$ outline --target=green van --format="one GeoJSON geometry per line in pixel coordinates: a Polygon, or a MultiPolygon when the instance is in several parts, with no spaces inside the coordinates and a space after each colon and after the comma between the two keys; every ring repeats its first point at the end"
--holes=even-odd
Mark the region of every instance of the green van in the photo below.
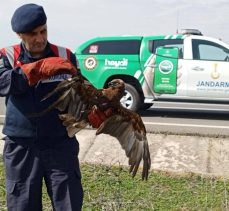
{"type": "Polygon", "coordinates": [[[217,39],[203,36],[198,30],[183,30],[183,32],[178,34],[170,35],[140,36],[123,36],[99,37],[91,39],[79,46],[75,53],[82,73],[96,88],[106,88],[109,82],[115,78],[120,78],[124,80],[126,85],[126,94],[121,101],[122,105],[132,110],[145,109],[150,108],[155,101],[173,101],[180,102],[184,101],[209,103],[216,101],[224,103],[229,101],[229,45],[217,39]],[[175,53],[173,57],[176,67],[171,77],[173,77],[173,90],[166,90],[170,79],[166,73],[163,76],[161,69],[170,68],[173,66],[168,55],[163,59],[158,59],[160,52],[165,55],[169,48],[175,53]],[[163,84],[156,86],[155,81],[158,75],[162,75],[156,81],[160,80],[163,84]]]}

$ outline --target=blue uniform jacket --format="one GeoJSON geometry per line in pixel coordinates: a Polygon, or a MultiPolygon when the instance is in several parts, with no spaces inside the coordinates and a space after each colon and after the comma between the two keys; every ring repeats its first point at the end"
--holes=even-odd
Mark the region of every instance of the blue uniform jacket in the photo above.
{"type": "MultiPolygon", "coordinates": [[[[19,137],[41,139],[58,139],[62,137],[66,137],[67,133],[65,128],[62,124],[58,117],[59,111],[56,109],[43,116],[39,117],[31,118],[30,115],[35,113],[39,113],[53,102],[57,96],[51,98],[41,102],[41,99],[49,92],[54,89],[61,80],[65,79],[70,76],[66,74],[53,77],[49,80],[39,82],[38,84],[32,87],[28,86],[27,80],[21,68],[17,66],[14,70],[5,55],[0,52],[0,96],[6,97],[6,116],[3,131],[4,134],[11,137],[19,137]]],[[[20,44],[21,50],[18,60],[24,64],[36,61],[37,60],[31,57],[22,44],[20,44]]],[[[49,42],[45,51],[44,58],[56,56],[50,47],[49,42]]],[[[73,53],[71,51],[70,58],[71,62],[76,66],[76,59],[73,53]]]]}

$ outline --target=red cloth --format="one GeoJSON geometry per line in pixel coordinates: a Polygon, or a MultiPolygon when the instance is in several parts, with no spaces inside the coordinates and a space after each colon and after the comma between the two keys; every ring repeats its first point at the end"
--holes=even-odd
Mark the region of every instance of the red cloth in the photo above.
{"type": "Polygon", "coordinates": [[[91,112],[89,112],[88,117],[89,122],[92,126],[94,128],[99,128],[102,123],[109,117],[112,115],[112,108],[108,108],[107,110],[103,111],[102,111],[97,108],[94,109],[93,108],[91,112]]]}
{"type": "Polygon", "coordinates": [[[56,75],[65,73],[73,75],[75,75],[77,71],[75,67],[73,66],[69,60],[59,57],[51,57],[43,59],[42,59],[32,63],[22,65],[21,68],[26,76],[28,80],[28,82],[30,86],[34,85],[40,80],[48,79],[50,77],[56,75]]]}

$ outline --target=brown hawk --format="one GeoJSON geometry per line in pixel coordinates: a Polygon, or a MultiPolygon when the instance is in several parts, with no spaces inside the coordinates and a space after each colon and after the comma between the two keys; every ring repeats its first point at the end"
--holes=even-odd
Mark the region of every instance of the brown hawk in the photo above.
{"type": "Polygon", "coordinates": [[[110,135],[118,139],[119,142],[124,150],[126,155],[129,158],[130,172],[134,178],[141,162],[143,160],[142,180],[147,180],[151,164],[151,161],[145,126],[141,118],[137,113],[127,109],[121,105],[120,100],[123,97],[125,89],[125,85],[123,81],[119,79],[115,79],[111,81],[106,89],[97,89],[94,87],[79,74],[71,78],[61,82],[52,92],[45,96],[43,100],[48,98],[55,93],[60,93],[59,98],[49,107],[41,113],[41,115],[55,108],[63,112],[59,117],[63,122],[64,127],[65,126],[70,137],[74,136],[79,131],[89,125],[97,128],[96,134],[98,135],[102,133],[110,135]]]}

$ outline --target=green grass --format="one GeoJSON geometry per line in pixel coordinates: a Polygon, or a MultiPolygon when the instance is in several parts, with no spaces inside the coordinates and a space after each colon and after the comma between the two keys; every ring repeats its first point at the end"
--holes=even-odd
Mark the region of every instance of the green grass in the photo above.
{"type": "MultiPolygon", "coordinates": [[[[84,186],[84,203],[83,210],[89,211],[93,210],[97,211],[106,210],[124,210],[137,211],[142,210],[146,211],[159,210],[163,210],[167,211],[174,210],[211,210],[220,211],[229,209],[228,197],[229,189],[229,180],[222,178],[207,178],[192,174],[180,175],[171,174],[163,172],[157,172],[151,173],[147,182],[141,181],[140,174],[136,175],[136,178],[132,179],[128,172],[128,169],[123,167],[112,167],[99,165],[85,164],[81,165],[83,188],[84,186]]],[[[1,211],[6,210],[4,179],[4,171],[2,163],[0,161],[0,207],[1,211]]],[[[47,194],[44,187],[43,201],[44,203],[44,211],[52,210],[50,204],[47,194]]]]}

